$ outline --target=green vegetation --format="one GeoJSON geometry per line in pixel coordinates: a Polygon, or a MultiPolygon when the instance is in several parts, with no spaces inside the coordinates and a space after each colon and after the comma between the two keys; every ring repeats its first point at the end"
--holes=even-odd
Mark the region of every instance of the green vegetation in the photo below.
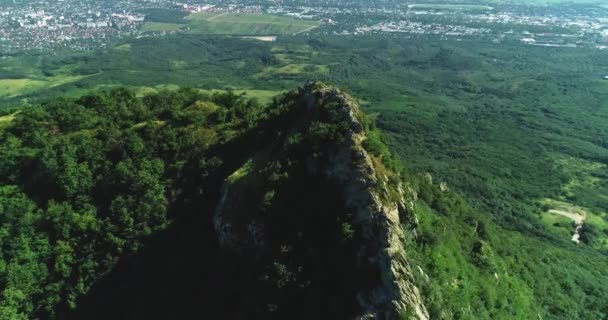
{"type": "Polygon", "coordinates": [[[150,8],[143,11],[146,15],[145,22],[171,23],[176,24],[184,23],[184,18],[189,14],[183,10],[179,9],[156,9],[150,8]]]}
{"type": "MultiPolygon", "coordinates": [[[[281,93],[280,91],[268,90],[243,89],[242,89],[228,89],[237,95],[242,96],[249,98],[257,99],[260,103],[265,104],[271,102],[273,98],[281,93]]],[[[226,90],[220,90],[216,89],[212,90],[202,89],[199,91],[212,95],[212,94],[221,93],[226,90]]]]}
{"type": "Polygon", "coordinates": [[[3,123],[10,122],[0,133],[0,150],[0,242],[3,248],[0,263],[0,283],[3,295],[0,299],[0,314],[11,319],[24,319],[34,317],[64,317],[66,312],[76,307],[78,298],[89,291],[102,276],[115,268],[121,258],[138,253],[150,237],[168,228],[173,218],[186,216],[199,209],[184,205],[201,195],[195,190],[218,189],[220,185],[207,185],[197,173],[209,171],[212,177],[221,165],[220,152],[210,150],[213,146],[226,144],[242,136],[264,115],[259,104],[231,93],[217,93],[210,96],[191,90],[166,91],[139,98],[132,92],[123,89],[75,99],[59,99],[0,118],[3,123]]]}
{"type": "Polygon", "coordinates": [[[356,297],[362,286],[375,284],[368,265],[357,260],[363,239],[345,205],[339,187],[320,170],[330,162],[330,153],[345,140],[348,127],[343,118],[344,106],[331,95],[320,96],[314,111],[300,91],[292,91],[264,106],[230,91],[209,96],[194,89],[167,90],[140,97],[133,91],[119,89],[73,99],[59,98],[5,117],[13,123],[0,133],[0,241],[2,252],[0,258],[1,314],[12,319],[76,317],[90,319],[116,318],[127,314],[135,318],[162,318],[170,316],[227,316],[230,306],[239,305],[235,312],[258,318],[324,317],[349,318],[360,312],[356,297]],[[219,250],[213,226],[214,209],[218,203],[236,234],[247,235],[255,224],[264,228],[264,247],[256,251],[255,240],[237,248],[251,254],[235,255],[219,250]],[[180,290],[163,295],[164,290],[150,290],[139,284],[178,281],[168,287],[181,288],[180,280],[191,282],[194,274],[202,273],[206,283],[194,292],[180,290]],[[185,255],[180,259],[167,259],[166,249],[185,255]],[[195,300],[212,302],[200,310],[195,300]],[[163,308],[168,304],[181,306],[176,311],[163,308]],[[151,259],[161,259],[162,263],[146,263],[151,259]],[[153,282],[159,272],[167,274],[153,282]],[[121,289],[118,293],[114,283],[120,283],[121,289]],[[150,303],[156,299],[165,303],[150,303]]]}
{"type": "Polygon", "coordinates": [[[185,28],[183,24],[170,23],[158,22],[148,22],[143,26],[142,30],[146,32],[175,32],[185,28]]]}
{"type": "MultiPolygon", "coordinates": [[[[499,45],[480,42],[455,42],[380,36],[299,38],[285,36],[272,43],[215,36],[181,35],[158,39],[137,39],[92,55],[67,55],[54,57],[24,56],[1,60],[2,79],[37,79],[59,75],[86,77],[52,86],[47,85],[20,91],[2,91],[3,107],[63,95],[81,96],[90,89],[105,89],[124,84],[142,96],[166,88],[175,93],[179,86],[192,86],[208,94],[231,87],[236,100],[242,92],[261,101],[305,81],[318,78],[350,89],[361,101],[363,108],[375,117],[378,133],[371,133],[363,146],[381,162],[391,154],[400,159],[419,197],[416,212],[419,218],[418,237],[409,239],[414,264],[420,266],[424,273],[417,272],[426,301],[435,319],[493,318],[498,319],[599,319],[606,318],[607,284],[608,197],[608,126],[608,88],[601,78],[608,73],[608,52],[593,49],[541,48],[506,43],[499,45]],[[548,212],[563,206],[579,208],[588,213],[581,245],[571,242],[571,221],[548,212]]],[[[32,159],[42,152],[23,144],[26,138],[4,136],[2,165],[16,159],[32,159]],[[16,154],[5,153],[14,147],[22,151],[16,154]]],[[[127,130],[168,130],[177,126],[172,118],[134,119],[127,130]]],[[[97,176],[77,165],[71,170],[78,179],[60,178],[72,189],[90,189],[88,176],[97,176]]],[[[223,265],[206,266],[201,257],[172,266],[151,257],[143,261],[173,270],[188,263],[205,270],[231,269],[223,265]]],[[[17,210],[33,207],[21,194],[29,195],[27,189],[6,190],[17,210]]],[[[30,139],[56,138],[52,127],[22,132],[30,139]]],[[[29,119],[42,126],[46,121],[29,114],[5,122],[12,128],[29,119]]],[[[226,176],[238,170],[253,154],[241,151],[230,154],[247,157],[226,169],[226,176]]],[[[86,137],[100,130],[92,127],[70,133],[70,139],[86,137]]],[[[147,283],[166,272],[160,271],[124,282],[147,283]]],[[[187,255],[192,247],[183,242],[179,252],[159,251],[179,260],[178,254],[187,255]]],[[[174,152],[175,137],[169,135],[156,144],[174,152]]],[[[335,129],[317,125],[311,134],[332,135],[335,129]]],[[[228,139],[236,133],[224,128],[216,128],[218,139],[228,139]]],[[[22,293],[11,289],[5,294],[10,301],[20,301],[22,293]]],[[[31,231],[26,238],[35,243],[43,236],[31,231]]],[[[348,236],[349,228],[340,223],[336,232],[348,236]]],[[[133,289],[125,291],[124,299],[141,293],[133,289]]],[[[180,278],[162,284],[175,289],[180,278]]],[[[301,133],[290,138],[295,144],[306,136],[301,133]]],[[[31,199],[43,211],[49,210],[37,199],[31,199]]],[[[392,161],[385,165],[394,171],[400,166],[392,161]]],[[[16,179],[21,170],[5,170],[16,179]]],[[[78,215],[87,216],[86,207],[78,207],[78,215]]],[[[289,275],[280,265],[274,274],[289,275]]],[[[179,167],[179,163],[168,162],[164,168],[179,167]]],[[[206,156],[205,165],[216,163],[206,156]]],[[[230,104],[214,101],[220,107],[230,104]]],[[[42,268],[32,263],[31,270],[42,268]]]]}
{"type": "Polygon", "coordinates": [[[549,229],[556,233],[560,234],[564,239],[571,239],[574,232],[576,226],[573,220],[558,214],[546,212],[541,215],[541,220],[547,227],[549,229]]]}
{"type": "Polygon", "coordinates": [[[11,97],[19,95],[24,93],[28,91],[33,91],[41,87],[45,84],[43,81],[26,79],[0,79],[0,90],[3,96],[7,97],[11,97]]]}
{"type": "Polygon", "coordinates": [[[12,113],[14,114],[9,114],[2,116],[0,116],[0,131],[11,125],[15,118],[16,114],[17,113],[12,113]]]}
{"type": "MultiPolygon", "coordinates": [[[[607,313],[604,302],[608,293],[605,288],[608,283],[608,278],[603,270],[607,259],[590,252],[580,252],[571,247],[549,246],[546,241],[499,228],[489,221],[487,216],[469,207],[460,200],[458,206],[448,205],[449,211],[442,210],[439,204],[445,198],[460,198],[449,192],[441,192],[437,186],[425,188],[433,191],[433,201],[439,202],[430,208],[425,202],[418,202],[416,213],[419,219],[418,235],[412,245],[417,246],[414,258],[423,271],[417,273],[417,282],[422,288],[432,317],[439,319],[468,319],[472,318],[495,319],[527,319],[537,317],[556,319],[602,319],[607,313]]],[[[427,184],[426,179],[421,179],[421,184],[427,184]]],[[[423,200],[429,196],[422,194],[423,200]]]]}

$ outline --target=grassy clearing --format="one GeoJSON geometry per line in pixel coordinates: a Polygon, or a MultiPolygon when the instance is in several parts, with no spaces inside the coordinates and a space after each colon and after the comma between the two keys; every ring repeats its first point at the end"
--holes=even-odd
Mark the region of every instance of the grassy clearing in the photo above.
{"type": "Polygon", "coordinates": [[[257,78],[262,78],[285,77],[296,76],[305,73],[310,73],[325,74],[329,73],[329,67],[326,65],[299,64],[288,64],[283,66],[277,67],[269,67],[265,68],[262,72],[255,76],[257,78]]]}
{"type": "Polygon", "coordinates": [[[202,21],[218,17],[224,14],[222,13],[202,12],[198,12],[200,13],[195,13],[188,15],[190,16],[185,17],[186,20],[195,21],[202,21]]]}
{"type": "Polygon", "coordinates": [[[552,199],[542,199],[541,204],[546,208],[550,208],[550,210],[557,210],[570,212],[581,215],[587,215],[589,210],[585,208],[569,203],[563,201],[552,199]]]}
{"type": "Polygon", "coordinates": [[[548,229],[558,234],[563,238],[570,239],[575,230],[575,226],[572,220],[563,216],[547,212],[541,214],[541,221],[546,225],[548,229]]]}
{"type": "Polygon", "coordinates": [[[187,17],[189,30],[188,33],[197,34],[219,34],[242,35],[282,35],[293,34],[321,24],[317,21],[303,20],[282,16],[263,14],[236,14],[230,13],[211,16],[209,13],[196,13],[187,17]]]}
{"type": "Polygon", "coordinates": [[[79,81],[83,79],[99,75],[102,73],[95,73],[97,74],[83,75],[59,75],[52,77],[46,78],[45,81],[47,81],[49,87],[54,87],[69,83],[71,83],[79,81]]]}
{"type": "Polygon", "coordinates": [[[25,79],[0,79],[0,97],[14,97],[30,92],[43,88],[48,86],[48,82],[39,80],[25,79]]]}
{"type": "Polygon", "coordinates": [[[0,98],[10,98],[17,97],[40,90],[51,88],[70,83],[76,82],[85,78],[97,75],[96,73],[91,75],[58,75],[51,77],[40,77],[17,79],[0,79],[0,98]]]}
{"type": "Polygon", "coordinates": [[[142,31],[147,32],[176,32],[180,30],[186,26],[182,24],[171,23],[155,22],[146,22],[142,28],[142,31]]]}
{"type": "Polygon", "coordinates": [[[313,56],[319,52],[314,51],[310,46],[306,45],[302,45],[300,46],[292,46],[288,48],[281,46],[273,46],[271,52],[276,59],[282,64],[306,63],[310,63],[313,56]]]}
{"type": "Polygon", "coordinates": [[[131,51],[131,47],[132,47],[130,43],[123,43],[125,44],[118,45],[114,47],[115,50],[127,52],[131,51]]]}
{"type": "Polygon", "coordinates": [[[549,230],[553,231],[568,238],[572,236],[574,229],[574,220],[556,213],[555,211],[565,212],[579,215],[584,217],[583,223],[593,225],[600,231],[596,244],[600,247],[608,247],[608,233],[604,230],[608,230],[608,221],[606,218],[608,213],[595,211],[590,209],[562,201],[553,199],[544,199],[540,202],[546,210],[541,215],[541,220],[549,230]]]}
{"type": "MultiPolygon", "coordinates": [[[[242,94],[249,98],[253,98],[257,99],[261,103],[267,103],[271,101],[273,97],[281,93],[281,91],[269,90],[245,89],[236,89],[232,91],[238,95],[242,94]]],[[[201,89],[201,91],[206,93],[211,94],[218,92],[223,92],[226,90],[215,89],[209,90],[201,89]]]]}

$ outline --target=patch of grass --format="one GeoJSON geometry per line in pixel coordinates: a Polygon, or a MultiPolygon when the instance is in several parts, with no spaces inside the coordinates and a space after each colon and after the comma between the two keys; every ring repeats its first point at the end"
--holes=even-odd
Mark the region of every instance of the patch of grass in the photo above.
{"type": "Polygon", "coordinates": [[[131,44],[129,43],[123,43],[125,44],[121,44],[114,47],[115,50],[121,51],[125,51],[127,52],[131,50],[131,44]]]}
{"type": "Polygon", "coordinates": [[[182,29],[185,26],[182,24],[171,23],[157,22],[146,22],[142,28],[142,31],[147,32],[176,32],[182,29]]]}
{"type": "Polygon", "coordinates": [[[287,76],[297,76],[304,73],[310,73],[325,74],[329,73],[329,67],[326,65],[299,64],[288,64],[283,66],[275,67],[269,67],[265,68],[262,72],[255,76],[257,78],[267,78],[287,76]]]}
{"type": "Polygon", "coordinates": [[[195,13],[191,14],[186,17],[185,16],[185,20],[196,21],[202,21],[210,19],[216,17],[220,16],[224,13],[204,12],[198,12],[200,13],[195,13]]]}
{"type": "Polygon", "coordinates": [[[35,92],[41,90],[55,87],[70,83],[76,82],[83,79],[97,75],[98,74],[86,75],[74,75],[61,74],[50,77],[40,77],[16,79],[0,79],[0,98],[12,98],[35,92]]]}
{"type": "Polygon", "coordinates": [[[0,131],[1,131],[9,126],[14,120],[18,112],[15,113],[3,116],[0,116],[0,131]]]}
{"type": "Polygon", "coordinates": [[[25,79],[0,79],[0,97],[13,97],[21,95],[48,86],[48,82],[39,80],[25,79]]]}

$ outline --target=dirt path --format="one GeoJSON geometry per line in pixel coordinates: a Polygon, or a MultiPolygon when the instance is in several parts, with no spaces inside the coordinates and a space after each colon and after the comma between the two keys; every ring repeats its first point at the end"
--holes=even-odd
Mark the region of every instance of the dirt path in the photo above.
{"type": "Polygon", "coordinates": [[[584,214],[583,215],[570,211],[559,210],[555,209],[550,209],[549,212],[554,214],[561,215],[575,221],[576,224],[580,224],[584,222],[585,218],[586,218],[584,214]]]}
{"type": "Polygon", "coordinates": [[[308,28],[301,30],[293,34],[293,35],[297,35],[305,32],[308,31],[312,30],[319,27],[318,25],[316,26],[312,26],[308,28]]]}
{"type": "Polygon", "coordinates": [[[579,214],[572,211],[568,211],[552,209],[548,211],[550,212],[549,213],[560,215],[568,218],[574,221],[576,225],[575,231],[572,237],[572,241],[577,242],[575,243],[580,243],[580,230],[586,218],[586,215],[583,211],[583,215],[579,214]]]}
{"type": "Polygon", "coordinates": [[[207,21],[211,21],[219,17],[229,14],[231,12],[225,12],[214,16],[207,19],[207,21]]]}

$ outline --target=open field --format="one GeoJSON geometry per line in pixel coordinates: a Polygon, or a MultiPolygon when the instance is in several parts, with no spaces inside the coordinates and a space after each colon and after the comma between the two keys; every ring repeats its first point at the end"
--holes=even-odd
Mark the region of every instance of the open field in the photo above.
{"type": "Polygon", "coordinates": [[[185,27],[185,25],[181,24],[172,23],[154,22],[149,22],[144,24],[142,31],[149,32],[175,32],[185,27]]]}
{"type": "Polygon", "coordinates": [[[48,77],[32,76],[31,78],[13,79],[0,79],[0,98],[12,98],[36,92],[42,90],[52,88],[66,84],[76,82],[91,76],[94,76],[95,74],[85,76],[83,75],[67,75],[59,75],[48,77]]]}
{"type": "Polygon", "coordinates": [[[220,34],[243,35],[288,35],[297,33],[310,28],[318,26],[320,23],[316,21],[304,20],[281,16],[264,14],[236,14],[230,13],[214,15],[207,13],[196,13],[185,18],[188,20],[188,33],[197,34],[220,34]]]}
{"type": "Polygon", "coordinates": [[[34,91],[44,87],[48,84],[44,81],[28,79],[0,79],[0,97],[14,97],[25,93],[34,91]]]}

